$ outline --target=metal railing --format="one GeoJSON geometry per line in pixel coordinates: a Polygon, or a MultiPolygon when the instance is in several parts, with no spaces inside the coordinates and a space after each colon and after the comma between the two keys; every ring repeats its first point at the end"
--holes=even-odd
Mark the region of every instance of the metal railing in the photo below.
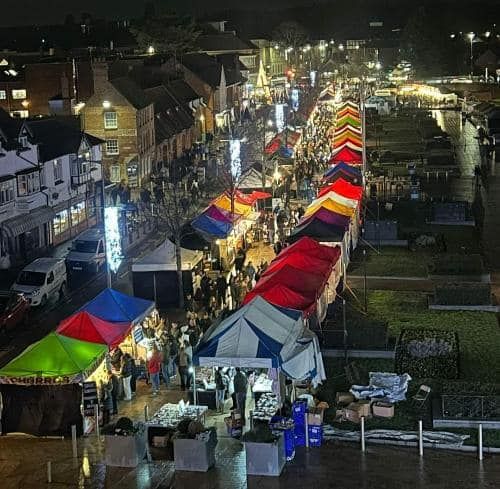
{"type": "Polygon", "coordinates": [[[444,395],[441,397],[442,419],[456,419],[493,420],[500,420],[500,396],[478,396],[456,395],[444,395]]]}

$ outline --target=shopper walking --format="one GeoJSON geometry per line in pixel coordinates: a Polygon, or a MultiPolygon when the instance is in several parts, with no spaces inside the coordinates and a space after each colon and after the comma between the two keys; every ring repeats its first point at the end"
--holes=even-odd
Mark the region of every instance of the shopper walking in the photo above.
{"type": "Polygon", "coordinates": [[[131,386],[132,368],[131,363],[132,359],[128,353],[127,353],[122,356],[120,373],[123,385],[124,397],[124,401],[130,401],[132,398],[131,386]]]}
{"type": "Polygon", "coordinates": [[[247,397],[248,381],[246,376],[244,372],[238,367],[234,378],[234,389],[236,396],[237,408],[240,413],[243,425],[245,423],[246,397],[247,397]]]}
{"type": "Polygon", "coordinates": [[[224,413],[224,405],[226,388],[227,384],[227,380],[222,372],[221,368],[216,368],[215,374],[216,394],[216,408],[217,412],[224,413]]]}
{"type": "Polygon", "coordinates": [[[152,391],[153,395],[157,395],[159,391],[160,383],[160,375],[161,365],[162,361],[161,354],[156,347],[153,347],[153,352],[151,357],[148,362],[147,366],[152,386],[152,391]]]}
{"type": "Polygon", "coordinates": [[[178,367],[180,379],[181,387],[182,390],[186,390],[187,387],[188,389],[190,384],[190,380],[189,369],[191,360],[184,346],[185,345],[181,345],[178,356],[178,367]]]}

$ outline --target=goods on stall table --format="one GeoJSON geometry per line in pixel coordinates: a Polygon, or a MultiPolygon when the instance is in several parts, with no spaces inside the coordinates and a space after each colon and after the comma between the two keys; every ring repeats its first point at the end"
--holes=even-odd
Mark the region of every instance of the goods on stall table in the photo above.
{"type": "Polygon", "coordinates": [[[294,423],[292,419],[279,416],[273,416],[270,422],[270,427],[273,433],[276,434],[283,433],[284,442],[285,444],[285,453],[287,461],[293,460],[295,453],[295,444],[294,427],[294,423]]]}
{"type": "Polygon", "coordinates": [[[208,408],[204,406],[189,405],[181,406],[177,404],[165,404],[148,420],[147,425],[150,426],[157,426],[175,428],[182,419],[190,419],[199,421],[203,419],[208,408]]]}
{"type": "Polygon", "coordinates": [[[259,420],[269,420],[275,415],[279,408],[278,398],[277,398],[276,394],[270,393],[264,393],[259,399],[256,404],[256,407],[253,413],[253,418],[259,420]]]}

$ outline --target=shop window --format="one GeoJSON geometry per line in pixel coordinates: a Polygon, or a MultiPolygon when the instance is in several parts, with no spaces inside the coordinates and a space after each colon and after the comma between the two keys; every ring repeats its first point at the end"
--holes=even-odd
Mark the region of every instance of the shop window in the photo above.
{"type": "Polygon", "coordinates": [[[87,217],[86,214],[86,204],[85,202],[81,202],[77,204],[76,204],[71,207],[71,222],[72,226],[74,226],[80,223],[85,221],[87,217]]]}
{"type": "Polygon", "coordinates": [[[36,193],[40,191],[40,175],[38,171],[34,171],[34,172],[17,175],[18,193],[19,196],[25,196],[30,195],[36,193]]]}
{"type": "Polygon", "coordinates": [[[0,90],[0,100],[6,100],[6,91],[4,90],[0,90]]]}
{"type": "Polygon", "coordinates": [[[69,229],[69,227],[68,210],[65,209],[56,214],[55,218],[53,220],[53,231],[55,236],[56,236],[63,233],[64,232],[69,229]]]}
{"type": "Polygon", "coordinates": [[[119,153],[118,139],[109,139],[107,140],[106,141],[106,154],[109,155],[118,155],[119,153]]]}
{"type": "Polygon", "coordinates": [[[25,110],[17,110],[11,112],[11,116],[15,118],[28,118],[29,116],[29,111],[25,110]]]}
{"type": "Polygon", "coordinates": [[[115,183],[120,182],[121,178],[120,166],[118,165],[111,165],[110,170],[110,178],[111,182],[115,183]]]}
{"type": "Polygon", "coordinates": [[[16,100],[19,100],[26,99],[26,89],[13,89],[12,92],[12,98],[16,100]]]}
{"type": "Polygon", "coordinates": [[[115,112],[105,112],[104,115],[104,125],[105,129],[116,129],[118,128],[117,117],[117,113],[115,112]]]}
{"type": "Polygon", "coordinates": [[[9,203],[13,201],[15,196],[14,179],[0,182],[0,205],[4,205],[9,203]]]}

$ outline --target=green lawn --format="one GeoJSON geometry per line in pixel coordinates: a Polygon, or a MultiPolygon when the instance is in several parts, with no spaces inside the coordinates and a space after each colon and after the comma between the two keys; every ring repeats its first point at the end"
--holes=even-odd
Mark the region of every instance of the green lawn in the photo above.
{"type": "Polygon", "coordinates": [[[432,328],[458,332],[460,347],[460,375],[462,380],[475,380],[485,382],[500,382],[500,328],[495,314],[484,312],[463,312],[431,311],[427,310],[427,297],[425,293],[390,291],[370,291],[368,305],[368,316],[388,323],[390,336],[397,337],[402,329],[409,328],[432,328]]]}
{"type": "MultiPolygon", "coordinates": [[[[411,251],[406,248],[386,247],[382,247],[379,251],[368,247],[366,257],[366,273],[370,276],[389,276],[408,277],[412,276],[421,277],[427,277],[427,265],[431,260],[434,253],[426,250],[411,251]]],[[[349,267],[348,274],[359,275],[364,275],[363,251],[359,247],[352,256],[351,263],[349,267]]]]}

